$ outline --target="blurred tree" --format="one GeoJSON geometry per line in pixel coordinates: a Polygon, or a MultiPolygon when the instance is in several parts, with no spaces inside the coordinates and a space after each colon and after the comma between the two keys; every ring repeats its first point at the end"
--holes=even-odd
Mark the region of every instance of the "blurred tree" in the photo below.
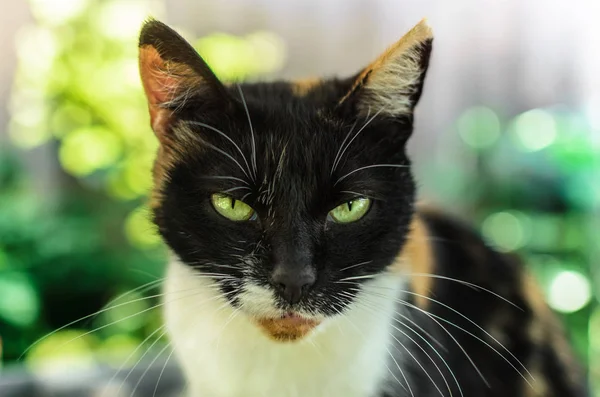
{"type": "Polygon", "coordinates": [[[597,183],[600,178],[600,145],[591,126],[582,113],[559,107],[530,110],[504,121],[491,109],[479,107],[466,110],[457,123],[457,128],[476,167],[468,169],[463,166],[470,162],[466,157],[453,172],[460,176],[459,189],[446,187],[450,180],[439,186],[439,196],[443,199],[450,192],[464,201],[463,210],[478,219],[484,236],[500,250],[518,252],[543,285],[549,305],[562,314],[578,355],[590,362],[592,374],[600,371],[599,363],[590,359],[598,352],[600,333],[591,332],[590,316],[599,316],[598,294],[597,235],[600,206],[600,189],[597,183]]]}
{"type": "MultiPolygon", "coordinates": [[[[151,165],[158,144],[150,128],[146,105],[138,75],[136,42],[139,29],[147,15],[158,12],[151,2],[125,1],[76,0],[58,3],[41,0],[29,0],[36,23],[22,30],[17,39],[19,63],[10,104],[11,118],[9,130],[13,144],[26,149],[44,145],[54,147],[63,172],[55,184],[63,187],[59,194],[39,196],[30,183],[35,174],[27,175],[12,156],[2,154],[2,189],[0,193],[0,331],[5,345],[4,360],[14,360],[37,339],[96,310],[102,310],[110,299],[125,291],[130,291],[127,298],[116,302],[116,307],[101,314],[97,320],[75,323],[35,345],[28,356],[35,364],[46,356],[63,357],[66,350],[57,348],[66,339],[78,338],[82,343],[72,343],[84,355],[89,352],[118,351],[120,357],[134,350],[144,337],[157,338],[161,333],[154,333],[160,321],[157,312],[150,309],[157,304],[156,289],[165,259],[165,253],[150,221],[145,201],[151,182],[151,165]],[[96,325],[102,329],[80,338],[96,325]],[[131,292],[151,280],[147,288],[131,292]]],[[[256,78],[277,71],[285,62],[285,46],[281,39],[269,32],[256,32],[242,37],[219,33],[198,39],[196,44],[218,76],[228,81],[256,78]]]]}

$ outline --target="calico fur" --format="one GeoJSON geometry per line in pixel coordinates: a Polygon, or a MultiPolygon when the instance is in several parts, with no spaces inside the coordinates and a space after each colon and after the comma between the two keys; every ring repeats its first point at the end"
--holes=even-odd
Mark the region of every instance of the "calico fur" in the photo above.
{"type": "Polygon", "coordinates": [[[153,129],[161,144],[154,169],[154,188],[151,203],[155,222],[172,255],[166,280],[165,318],[174,351],[187,379],[189,396],[324,396],[332,397],[515,396],[585,396],[583,381],[559,326],[517,259],[492,250],[474,231],[449,217],[415,206],[416,188],[405,146],[413,130],[413,111],[421,95],[433,43],[432,30],[422,21],[372,63],[351,77],[285,82],[223,85],[185,39],[160,22],[150,21],[143,27],[140,39],[140,69],[153,129]],[[210,202],[214,193],[224,193],[253,207],[257,216],[246,222],[233,222],[218,214],[210,202]],[[359,197],[372,199],[368,213],[356,222],[345,224],[333,223],[329,211],[359,197]],[[297,302],[288,300],[273,275],[280,270],[298,278],[307,272],[316,275],[297,302]]]}

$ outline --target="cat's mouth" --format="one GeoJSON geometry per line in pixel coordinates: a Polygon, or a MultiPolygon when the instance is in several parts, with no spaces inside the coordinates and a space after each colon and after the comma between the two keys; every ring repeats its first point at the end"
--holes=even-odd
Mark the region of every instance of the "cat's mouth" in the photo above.
{"type": "Polygon", "coordinates": [[[322,322],[321,321],[313,318],[306,317],[294,312],[288,312],[277,318],[263,318],[258,320],[258,324],[263,331],[271,338],[277,341],[286,342],[299,340],[307,335],[322,322]]]}

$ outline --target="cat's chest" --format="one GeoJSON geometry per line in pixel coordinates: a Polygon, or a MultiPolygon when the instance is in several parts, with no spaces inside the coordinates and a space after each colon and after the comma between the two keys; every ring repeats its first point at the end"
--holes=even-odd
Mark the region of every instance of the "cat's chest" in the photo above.
{"type": "Polygon", "coordinates": [[[284,354],[262,350],[250,349],[240,346],[229,346],[224,349],[222,345],[210,347],[204,356],[194,355],[182,358],[188,368],[193,367],[198,368],[198,373],[187,376],[190,381],[190,397],[210,395],[217,397],[234,397],[245,396],[252,397],[273,396],[374,397],[379,387],[383,373],[377,363],[380,359],[366,353],[358,356],[341,354],[337,357],[324,349],[318,354],[318,345],[307,347],[306,351],[290,351],[284,354]]]}
{"type": "MultiPolygon", "coordinates": [[[[230,307],[211,301],[211,291],[207,290],[190,298],[177,298],[174,291],[188,289],[192,285],[182,285],[182,273],[167,282],[167,294],[175,298],[167,300],[165,316],[177,358],[185,372],[190,397],[202,396],[225,397],[253,396],[370,397],[376,396],[388,372],[387,363],[390,334],[386,316],[375,316],[369,311],[360,311],[335,319],[331,319],[308,338],[299,342],[285,343],[273,341],[263,335],[261,330],[230,307]]],[[[171,270],[179,273],[183,269],[171,270]]]]}

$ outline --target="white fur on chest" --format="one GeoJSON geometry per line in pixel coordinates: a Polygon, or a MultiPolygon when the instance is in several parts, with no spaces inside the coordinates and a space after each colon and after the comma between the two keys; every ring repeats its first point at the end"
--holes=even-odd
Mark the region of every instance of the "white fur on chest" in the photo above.
{"type": "Polygon", "coordinates": [[[370,296],[361,303],[361,298],[343,316],[327,319],[307,337],[297,342],[282,343],[271,340],[241,312],[236,312],[217,291],[209,287],[209,280],[198,276],[188,267],[174,260],[170,265],[166,283],[165,314],[168,331],[179,363],[183,368],[188,384],[189,397],[261,397],[266,396],[289,397],[371,397],[379,390],[383,381],[388,375],[388,368],[391,322],[395,312],[394,297],[399,294],[400,285],[397,278],[385,277],[369,282],[381,285],[381,297],[370,296]]]}

